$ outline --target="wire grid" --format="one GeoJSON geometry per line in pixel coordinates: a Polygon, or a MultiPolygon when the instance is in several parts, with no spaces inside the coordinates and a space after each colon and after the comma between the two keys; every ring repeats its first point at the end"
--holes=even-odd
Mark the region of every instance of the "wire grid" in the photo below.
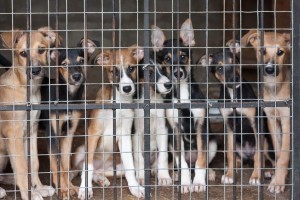
{"type": "MultiPolygon", "coordinates": [[[[30,125],[30,113],[35,110],[57,111],[55,119],[57,123],[61,111],[81,110],[82,114],[79,125],[74,136],[72,159],[77,155],[75,150],[78,146],[83,145],[83,160],[87,169],[87,157],[89,121],[91,121],[90,112],[96,109],[112,110],[113,141],[108,137],[109,144],[114,147],[111,153],[101,150],[95,154],[102,155],[113,154],[106,163],[114,163],[105,172],[114,176],[109,178],[110,186],[103,186],[93,183],[94,198],[127,198],[132,197],[125,177],[116,175],[126,172],[117,168],[121,162],[117,143],[116,130],[118,126],[117,114],[118,110],[135,109],[143,109],[144,132],[138,141],[144,144],[142,151],[144,156],[145,178],[145,199],[173,198],[184,199],[201,198],[210,199],[297,199],[299,192],[295,187],[299,184],[299,160],[297,156],[299,152],[296,142],[296,134],[292,134],[298,130],[297,121],[298,117],[297,106],[298,98],[297,94],[299,74],[294,67],[300,61],[296,58],[299,53],[299,33],[297,27],[299,23],[297,1],[290,1],[291,9],[281,10],[282,1],[275,0],[273,7],[263,0],[255,2],[225,1],[215,4],[207,0],[199,1],[192,0],[186,1],[125,1],[67,1],[52,1],[48,0],[40,1],[28,0],[23,2],[9,1],[4,1],[1,13],[3,21],[2,32],[8,32],[13,28],[19,27],[29,33],[28,41],[34,40],[30,36],[32,32],[42,26],[50,26],[64,39],[63,45],[58,48],[74,49],[82,37],[100,41],[99,52],[109,49],[113,51],[113,65],[117,64],[117,51],[136,44],[144,48],[144,68],[138,68],[143,70],[144,78],[143,82],[137,82],[137,88],[144,87],[144,100],[130,103],[120,103],[113,101],[94,102],[96,93],[100,87],[104,87],[105,73],[103,67],[91,63],[85,58],[84,67],[86,78],[82,100],[61,102],[59,98],[55,102],[36,104],[31,104],[29,99],[32,86],[27,81],[27,100],[20,105],[15,102],[4,102],[0,107],[1,112],[8,111],[18,112],[27,111],[27,119],[22,120],[27,123],[26,137],[29,157],[32,157],[29,138],[33,131],[30,125]],[[219,109],[226,108],[233,108],[233,129],[238,129],[237,121],[243,117],[235,111],[241,108],[259,108],[271,107],[291,107],[291,118],[291,136],[296,143],[291,142],[291,160],[288,170],[290,175],[287,179],[285,192],[278,194],[273,194],[267,191],[267,187],[270,181],[261,177],[262,186],[251,186],[248,182],[254,165],[241,163],[241,167],[235,166],[234,183],[229,185],[221,183],[221,178],[227,171],[226,146],[227,128],[219,109]],[[151,176],[151,155],[160,153],[157,149],[151,152],[150,135],[151,129],[158,125],[151,126],[151,112],[157,114],[160,109],[172,109],[176,110],[206,108],[208,135],[214,135],[219,143],[216,157],[206,169],[206,192],[181,194],[180,174],[181,166],[177,167],[174,160],[170,159],[168,169],[172,178],[179,174],[178,181],[174,180],[170,186],[158,185],[157,175],[151,176]],[[232,38],[239,40],[251,28],[259,28],[259,31],[274,31],[291,33],[293,40],[293,51],[288,66],[292,66],[291,83],[291,98],[278,101],[263,101],[263,86],[266,82],[260,69],[262,65],[255,57],[253,49],[246,46],[240,53],[234,52],[240,59],[240,64],[236,65],[241,72],[241,76],[251,84],[258,98],[248,101],[244,99],[238,100],[234,89],[232,102],[222,98],[218,99],[220,82],[214,79],[208,66],[200,66],[195,62],[204,55],[213,54],[220,51],[224,53],[226,49],[225,43],[232,38]],[[171,102],[167,103],[159,101],[157,95],[150,99],[150,53],[153,47],[150,40],[152,23],[164,31],[167,39],[178,39],[181,25],[187,17],[191,19],[195,33],[196,46],[188,46],[189,53],[193,52],[191,66],[195,72],[196,84],[200,86],[200,90],[205,94],[205,101],[189,103],[180,98],[178,103],[171,102]],[[216,181],[208,181],[208,174],[210,168],[216,171],[216,181]],[[284,21],[284,27],[281,20],[282,16],[287,16],[284,21]],[[248,24],[250,18],[254,21],[248,24]]],[[[49,168],[48,158],[49,154],[45,147],[48,138],[41,129],[38,136],[40,167],[39,175],[43,184],[51,185],[53,180],[52,172],[49,168]]],[[[59,75],[58,60],[47,65],[48,71],[47,76],[57,79],[55,85],[59,88],[58,79],[59,75]]],[[[9,198],[20,198],[18,186],[8,186],[0,184],[4,187],[9,198]]],[[[50,145],[51,149],[57,148],[58,156],[57,162],[60,166],[61,156],[59,145],[60,139],[68,136],[63,135],[58,137],[51,136],[51,140],[56,142],[54,146],[50,145]]],[[[173,142],[173,149],[168,149],[168,154],[183,151],[179,143],[173,142]]],[[[0,51],[10,60],[15,57],[12,53],[15,49],[4,49],[0,51]]],[[[259,132],[264,133],[261,124],[264,118],[261,110],[257,120],[259,132]]],[[[258,134],[260,158],[263,156],[262,134],[258,134]]],[[[8,169],[0,175],[5,179],[9,179],[14,173],[8,169]]],[[[67,170],[69,178],[82,169],[71,169],[67,170]]],[[[84,58],[88,57],[88,44],[83,42],[84,58]]],[[[168,133],[174,135],[175,141],[179,141],[182,133],[178,132],[177,136],[173,131],[168,133]]],[[[79,186],[81,181],[78,175],[73,181],[74,186],[79,186]]],[[[268,165],[261,168],[262,172],[274,168],[268,165]]],[[[117,82],[116,71],[114,67],[113,72],[113,82],[117,82]]],[[[50,199],[60,198],[61,189],[57,194],[50,199]]],[[[186,119],[179,114],[179,124],[186,119]]],[[[179,63],[174,63],[172,69],[176,69],[179,63]]],[[[174,97],[180,97],[180,88],[174,97]]],[[[116,99],[116,90],[113,90],[113,99],[116,99]]],[[[32,163],[28,162],[28,169],[32,168],[32,163]]],[[[173,79],[173,88],[178,83],[173,79]]],[[[207,138],[204,142],[208,147],[209,142],[207,138]]],[[[88,170],[84,170],[85,176],[88,177],[88,170]]],[[[193,167],[189,169],[194,177],[193,167]]],[[[32,181],[29,175],[28,181],[29,185],[32,181]]],[[[61,174],[58,169],[58,181],[61,174]]],[[[174,46],[172,52],[179,48],[174,46]]],[[[54,52],[59,44],[55,44],[54,52]]],[[[27,195],[31,197],[31,189],[27,195]]],[[[237,156],[233,153],[234,161],[237,156]]],[[[134,121],[139,118],[134,116],[134,121]]],[[[178,118],[173,117],[173,122],[178,118]]],[[[3,119],[1,123],[7,123],[3,119]]],[[[8,154],[2,156],[8,158],[8,154]]],[[[62,183],[58,183],[59,189],[62,183]]],[[[237,134],[233,134],[235,139],[237,134]]]]}

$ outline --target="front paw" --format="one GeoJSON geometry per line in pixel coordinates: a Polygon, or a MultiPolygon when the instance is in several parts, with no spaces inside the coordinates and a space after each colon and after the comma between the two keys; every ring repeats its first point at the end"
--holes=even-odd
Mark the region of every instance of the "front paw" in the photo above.
{"type": "Polygon", "coordinates": [[[55,190],[52,186],[42,185],[40,186],[38,186],[33,190],[38,193],[43,197],[49,197],[53,196],[54,192],[55,194],[55,190]]]}
{"type": "Polygon", "coordinates": [[[194,179],[193,184],[193,191],[196,192],[202,192],[206,191],[206,183],[205,179],[194,179]]]}
{"type": "Polygon", "coordinates": [[[189,177],[184,176],[180,177],[182,178],[181,183],[181,193],[184,194],[191,192],[193,192],[193,187],[191,186],[191,182],[189,177]]]}
{"type": "Polygon", "coordinates": [[[110,186],[110,181],[104,176],[100,174],[96,173],[94,173],[93,177],[93,181],[98,184],[102,187],[106,187],[110,186]]]}
{"type": "Polygon", "coordinates": [[[4,198],[6,195],[6,191],[2,188],[0,188],[0,198],[4,198]]]}
{"type": "Polygon", "coordinates": [[[165,186],[170,185],[172,184],[172,180],[169,174],[168,170],[159,170],[158,173],[158,185],[160,185],[165,186]]]}
{"type": "MultiPolygon", "coordinates": [[[[78,199],[83,200],[87,199],[85,197],[85,192],[86,188],[82,187],[79,189],[78,195],[78,199]]],[[[87,191],[88,189],[88,199],[91,199],[93,197],[93,193],[92,188],[88,188],[87,191]]]]}
{"type": "Polygon", "coordinates": [[[136,186],[130,186],[129,189],[132,195],[133,195],[138,198],[144,198],[145,196],[145,191],[144,187],[138,185],[136,186]]]}
{"type": "Polygon", "coordinates": [[[221,179],[221,183],[224,184],[233,184],[234,180],[233,182],[233,177],[231,176],[229,176],[226,174],[227,175],[223,175],[221,179]]]}
{"type": "Polygon", "coordinates": [[[283,192],[284,192],[285,188],[285,179],[276,179],[276,177],[273,177],[272,181],[271,182],[268,187],[268,191],[272,192],[270,193],[274,193],[274,192],[278,194],[278,193],[283,192]]]}

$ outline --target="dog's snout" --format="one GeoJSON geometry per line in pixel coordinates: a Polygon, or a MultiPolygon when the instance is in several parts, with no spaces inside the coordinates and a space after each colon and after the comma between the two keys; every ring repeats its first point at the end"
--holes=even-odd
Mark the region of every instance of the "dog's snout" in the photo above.
{"type": "Polygon", "coordinates": [[[81,73],[75,73],[77,74],[73,74],[72,77],[74,81],[80,81],[82,77],[81,73]]]}
{"type": "Polygon", "coordinates": [[[131,86],[124,86],[123,89],[124,92],[127,93],[131,92],[132,88],[131,86]]]}
{"type": "Polygon", "coordinates": [[[172,87],[172,83],[170,82],[166,82],[165,84],[164,82],[164,87],[167,89],[171,89],[172,87]]]}
{"type": "Polygon", "coordinates": [[[274,74],[275,70],[275,68],[273,67],[265,67],[265,72],[268,74],[274,74]]]}
{"type": "Polygon", "coordinates": [[[41,73],[42,69],[41,67],[32,67],[31,71],[33,75],[39,75],[41,73]]]}
{"type": "MultiPolygon", "coordinates": [[[[181,70],[179,73],[179,78],[182,78],[184,74],[183,73],[181,70]]],[[[178,78],[178,71],[174,72],[175,79],[176,78],[178,78]]]]}

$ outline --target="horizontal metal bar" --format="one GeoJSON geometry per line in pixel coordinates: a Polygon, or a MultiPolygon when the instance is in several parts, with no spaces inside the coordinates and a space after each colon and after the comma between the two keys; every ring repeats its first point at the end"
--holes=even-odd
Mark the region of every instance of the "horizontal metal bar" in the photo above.
{"type": "Polygon", "coordinates": [[[0,106],[0,111],[15,111],[26,110],[24,111],[33,110],[77,110],[108,109],[142,109],[146,108],[150,106],[150,109],[167,109],[202,108],[239,108],[262,107],[291,107],[291,100],[286,101],[268,102],[259,101],[249,102],[218,102],[186,103],[152,103],[148,104],[140,103],[103,103],[74,104],[45,104],[23,105],[6,105],[0,106]]]}

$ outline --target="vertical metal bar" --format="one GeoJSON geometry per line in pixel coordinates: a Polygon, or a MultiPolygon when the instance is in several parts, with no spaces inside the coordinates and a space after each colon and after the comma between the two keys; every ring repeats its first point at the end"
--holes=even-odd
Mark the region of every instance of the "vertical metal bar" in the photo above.
{"type": "MultiPolygon", "coordinates": [[[[151,167],[150,158],[150,88],[149,71],[147,67],[144,70],[144,92],[145,90],[144,97],[144,126],[145,130],[144,135],[144,162],[145,170],[144,168],[145,176],[145,199],[149,200],[150,198],[151,185],[150,178],[151,167]]],[[[144,55],[144,64],[145,64],[149,63],[149,59],[150,53],[149,55],[150,41],[150,27],[149,22],[150,24],[149,11],[149,0],[145,0],[144,3],[144,48],[145,46],[144,55]]]]}
{"type": "Polygon", "coordinates": [[[293,151],[292,160],[292,194],[291,199],[295,200],[300,199],[300,192],[299,188],[300,182],[300,128],[300,111],[299,113],[300,107],[300,103],[299,105],[300,99],[300,73],[299,69],[300,63],[300,56],[299,58],[300,52],[300,0],[292,0],[292,25],[293,29],[292,34],[292,62],[293,60],[292,70],[293,81],[292,88],[293,102],[292,111],[292,116],[293,138],[292,146],[293,151]]]}
{"type": "MultiPolygon", "coordinates": [[[[112,15],[112,38],[113,56],[113,85],[112,89],[113,93],[113,103],[116,103],[115,99],[116,97],[116,93],[114,85],[115,81],[115,74],[116,56],[116,48],[115,50],[116,44],[115,45],[116,35],[116,19],[115,0],[113,0],[112,3],[113,14],[112,15]]],[[[113,109],[113,151],[113,173],[114,175],[113,180],[114,186],[118,185],[117,184],[116,164],[116,153],[117,149],[116,147],[117,143],[116,138],[116,109],[113,109]]],[[[117,187],[115,187],[114,188],[114,200],[117,200],[117,187]]]]}
{"type": "MultiPolygon", "coordinates": [[[[263,152],[261,151],[263,148],[263,134],[261,133],[264,133],[263,126],[264,121],[263,117],[264,113],[262,107],[259,107],[259,113],[260,119],[258,120],[260,125],[259,130],[259,134],[257,137],[258,141],[255,142],[258,142],[257,148],[258,147],[257,151],[259,152],[259,157],[260,167],[264,165],[262,165],[263,159],[263,152]]],[[[260,65],[258,69],[259,75],[259,102],[261,102],[263,98],[264,84],[263,68],[264,60],[263,48],[260,49],[261,53],[261,62],[257,64],[259,64],[260,65]]],[[[259,14],[259,29],[261,37],[260,46],[264,46],[264,12],[264,0],[259,0],[259,10],[258,8],[259,14]]],[[[260,168],[259,171],[259,172],[261,176],[260,182],[261,180],[261,184],[258,189],[259,194],[258,198],[261,200],[265,199],[264,198],[263,189],[263,182],[262,169],[260,168]]]]}
{"type": "MultiPolygon", "coordinates": [[[[27,76],[26,97],[27,105],[30,106],[30,79],[31,65],[30,56],[31,28],[31,0],[27,0],[26,9],[26,26],[28,33],[27,31],[26,39],[26,43],[27,55],[28,55],[26,60],[27,70],[27,76]],[[29,68],[29,72],[28,70],[29,68]]],[[[27,119],[26,117],[27,123],[27,155],[28,175],[28,199],[31,199],[31,155],[30,146],[31,140],[30,142],[31,137],[29,136],[31,136],[30,131],[31,133],[30,120],[30,115],[31,109],[28,109],[27,112],[27,119]]],[[[20,139],[22,138],[18,138],[16,139],[20,139]]]]}

